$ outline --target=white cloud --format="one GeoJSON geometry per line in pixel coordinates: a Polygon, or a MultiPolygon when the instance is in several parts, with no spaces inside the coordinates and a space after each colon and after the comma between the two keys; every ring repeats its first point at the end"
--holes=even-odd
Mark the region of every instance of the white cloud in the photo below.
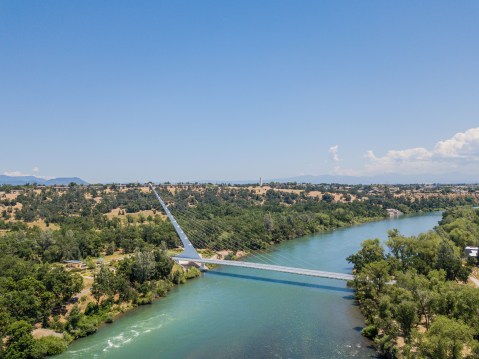
{"type": "Polygon", "coordinates": [[[340,147],[337,145],[330,147],[328,151],[330,158],[332,161],[337,162],[340,160],[338,153],[338,149],[340,147]]]}
{"type": "Polygon", "coordinates": [[[448,173],[456,171],[460,171],[464,173],[479,173],[479,127],[470,129],[465,132],[455,134],[452,138],[437,142],[434,147],[430,150],[420,147],[401,150],[390,150],[383,156],[376,156],[373,151],[369,151],[364,155],[368,162],[365,167],[364,172],[369,175],[384,173],[399,173],[408,174],[431,173],[448,173]]]}
{"type": "Polygon", "coordinates": [[[437,155],[447,158],[461,157],[462,158],[472,158],[479,159],[479,127],[470,129],[463,133],[459,133],[455,134],[452,138],[444,141],[439,141],[435,146],[433,152],[437,155]]]}
{"type": "MultiPolygon", "coordinates": [[[[27,176],[34,176],[38,178],[47,179],[51,179],[55,177],[47,176],[40,176],[36,174],[24,173],[20,171],[7,171],[2,174],[4,175],[12,177],[27,176]]],[[[36,172],[39,171],[39,168],[35,166],[32,171],[36,172]]]]}
{"type": "Polygon", "coordinates": [[[9,171],[2,173],[7,176],[15,177],[22,176],[28,176],[28,174],[23,173],[19,171],[9,171]]]}
{"type": "Polygon", "coordinates": [[[34,166],[32,170],[34,172],[39,172],[39,167],[38,166],[34,166]]]}

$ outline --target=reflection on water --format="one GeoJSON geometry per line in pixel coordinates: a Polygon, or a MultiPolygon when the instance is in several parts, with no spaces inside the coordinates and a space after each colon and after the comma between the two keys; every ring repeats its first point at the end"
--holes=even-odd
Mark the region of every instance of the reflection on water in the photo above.
{"type": "Polygon", "coordinates": [[[342,291],[343,292],[354,293],[354,290],[350,288],[344,288],[336,286],[332,286],[310,283],[306,283],[301,281],[297,281],[278,279],[268,278],[259,276],[247,275],[235,273],[230,273],[214,271],[210,271],[208,275],[217,275],[235,278],[239,278],[248,280],[252,280],[283,284],[286,285],[290,285],[304,287],[316,288],[324,290],[342,291]]]}

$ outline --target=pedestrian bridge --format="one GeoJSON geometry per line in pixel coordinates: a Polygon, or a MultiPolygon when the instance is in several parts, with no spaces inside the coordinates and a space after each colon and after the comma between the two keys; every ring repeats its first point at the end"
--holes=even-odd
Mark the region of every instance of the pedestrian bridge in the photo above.
{"type": "Polygon", "coordinates": [[[180,226],[167,207],[165,203],[150,183],[150,188],[154,193],[175,229],[183,244],[184,250],[180,255],[172,257],[172,259],[179,263],[182,262],[191,262],[200,264],[200,269],[207,270],[205,264],[211,264],[247,268],[280,272],[307,276],[327,278],[346,281],[353,280],[354,276],[350,274],[339,273],[308,269],[267,264],[239,261],[225,260],[202,258],[187,237],[180,226]]]}
{"type": "Polygon", "coordinates": [[[177,262],[183,261],[199,263],[231,266],[255,269],[272,271],[295,274],[316,277],[320,277],[341,280],[348,281],[354,279],[353,274],[347,274],[323,271],[290,267],[249,262],[240,261],[222,260],[209,259],[205,258],[198,259],[181,257],[176,256],[171,258],[177,262]]]}

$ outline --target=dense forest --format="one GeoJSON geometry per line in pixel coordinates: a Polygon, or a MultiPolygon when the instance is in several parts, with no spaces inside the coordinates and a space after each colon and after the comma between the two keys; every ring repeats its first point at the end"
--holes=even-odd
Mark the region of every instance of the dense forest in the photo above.
{"type": "Polygon", "coordinates": [[[479,289],[466,284],[470,273],[477,265],[477,258],[465,256],[465,246],[477,246],[479,241],[479,212],[476,208],[452,208],[444,212],[442,220],[434,230],[417,236],[406,237],[395,231],[390,231],[385,248],[377,238],[364,241],[360,250],[347,259],[354,264],[356,297],[365,316],[367,325],[363,330],[364,335],[373,339],[380,352],[387,358],[479,358],[479,289]]]}
{"type": "MultiPolygon", "coordinates": [[[[155,197],[144,187],[134,185],[126,186],[71,186],[59,188],[27,186],[17,187],[0,186],[0,335],[4,344],[0,346],[0,358],[39,358],[61,352],[70,340],[93,333],[101,323],[113,320],[114,316],[132,306],[149,303],[155,298],[162,296],[174,285],[200,274],[194,267],[186,271],[171,261],[169,251],[177,251],[180,243],[172,226],[166,219],[155,197]],[[83,260],[94,280],[86,287],[87,275],[81,271],[67,269],[64,260],[83,260]],[[51,329],[62,336],[50,336],[34,339],[31,333],[33,328],[51,329]],[[107,265],[94,263],[94,258],[119,255],[118,259],[107,265]],[[87,289],[91,297],[79,295],[87,289]]],[[[278,190],[273,186],[261,192],[245,187],[202,185],[163,186],[158,189],[194,245],[211,253],[226,250],[232,253],[266,249],[273,244],[308,234],[379,219],[388,216],[386,208],[396,208],[405,213],[433,210],[476,202],[475,196],[418,198],[372,195],[359,199],[356,187],[339,195],[328,193],[326,188],[306,188],[289,184],[287,190],[278,190]],[[325,190],[318,196],[309,196],[309,191],[325,190]]],[[[472,241],[461,234],[462,227],[457,229],[444,225],[444,233],[460,245],[472,241]]],[[[457,268],[445,274],[462,280],[466,274],[461,268],[457,268]]],[[[429,275],[424,270],[417,275],[429,275]]]]}

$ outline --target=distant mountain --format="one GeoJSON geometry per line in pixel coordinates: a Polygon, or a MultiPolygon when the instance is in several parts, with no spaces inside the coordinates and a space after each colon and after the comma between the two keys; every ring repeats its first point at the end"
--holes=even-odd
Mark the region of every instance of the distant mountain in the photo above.
{"type": "Polygon", "coordinates": [[[75,183],[78,185],[88,185],[88,182],[85,181],[78,177],[61,177],[57,178],[46,180],[45,185],[67,185],[71,183],[75,183]]]}
{"type": "Polygon", "coordinates": [[[67,185],[73,182],[79,185],[87,185],[87,182],[77,177],[55,178],[47,180],[33,176],[14,176],[0,175],[0,185],[6,184],[13,185],[21,185],[37,183],[37,184],[42,185],[50,186],[55,185],[67,185]]]}

